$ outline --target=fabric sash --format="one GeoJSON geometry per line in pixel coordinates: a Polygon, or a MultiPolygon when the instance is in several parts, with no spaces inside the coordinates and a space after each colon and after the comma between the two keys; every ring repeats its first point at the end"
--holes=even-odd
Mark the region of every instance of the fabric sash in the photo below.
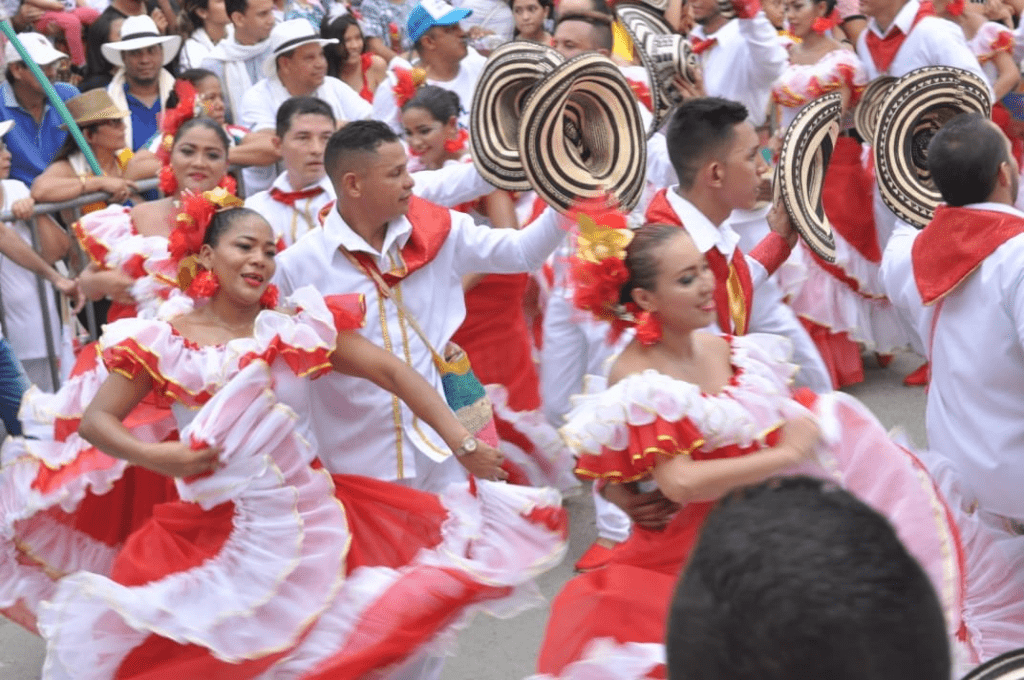
{"type": "Polygon", "coordinates": [[[953,207],[939,205],[932,220],[915,239],[912,247],[911,258],[915,282],[924,304],[929,305],[947,296],[1002,244],[1024,232],[1024,217],[1000,212],[953,207]]]}

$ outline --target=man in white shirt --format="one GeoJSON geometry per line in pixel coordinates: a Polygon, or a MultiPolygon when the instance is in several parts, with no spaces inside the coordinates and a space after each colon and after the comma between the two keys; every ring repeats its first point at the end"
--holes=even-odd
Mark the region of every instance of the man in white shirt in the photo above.
{"type": "MultiPolygon", "coordinates": [[[[266,130],[275,131],[277,110],[289,97],[312,96],[325,101],[331,108],[338,123],[367,118],[371,115],[372,107],[349,86],[337,78],[327,76],[327,63],[323,51],[323,45],[337,43],[335,39],[322,39],[306,19],[293,19],[276,25],[270,35],[271,50],[263,64],[264,78],[244,94],[239,111],[240,123],[255,133],[266,130]]],[[[276,166],[244,168],[243,175],[247,197],[269,188],[277,172],[276,166]]]]}
{"type": "Polygon", "coordinates": [[[327,142],[336,128],[336,120],[330,107],[322,100],[312,97],[294,97],[285,101],[278,110],[275,143],[275,147],[281,155],[284,171],[278,176],[269,190],[260,192],[246,199],[245,206],[254,209],[266,218],[283,246],[291,246],[306,232],[319,226],[318,216],[321,210],[335,198],[333,187],[327,177],[323,161],[327,142]]]}
{"type": "Polygon", "coordinates": [[[201,67],[214,72],[221,81],[229,122],[239,123],[241,102],[245,93],[263,77],[262,66],[271,49],[269,37],[275,23],[273,12],[274,6],[273,0],[225,0],[225,7],[234,32],[219,42],[202,62],[201,67]]]}
{"type": "Polygon", "coordinates": [[[691,34],[691,41],[701,60],[705,90],[708,95],[740,102],[746,107],[752,124],[756,127],[762,126],[766,120],[772,85],[782,74],[787,62],[787,56],[776,31],[756,1],[741,2],[737,18],[729,19],[723,14],[718,0],[692,0],[690,4],[696,25],[691,34]]]}
{"type": "MultiPolygon", "coordinates": [[[[469,114],[477,81],[487,60],[468,46],[468,36],[458,23],[471,14],[471,10],[455,8],[442,0],[426,0],[415,7],[409,15],[407,26],[407,33],[420,57],[417,65],[426,72],[426,84],[438,86],[456,93],[462,106],[462,113],[459,117],[460,125],[469,128],[469,114]]],[[[394,85],[390,77],[382,83],[375,94],[373,109],[373,118],[387,122],[396,132],[401,131],[399,106],[392,91],[394,85]]]]}
{"type": "MultiPolygon", "coordinates": [[[[538,269],[564,236],[551,209],[524,230],[498,230],[476,225],[468,215],[443,208],[415,197],[404,148],[389,126],[377,121],[358,121],[346,125],[331,137],[325,153],[325,164],[339,200],[319,230],[310,233],[279,255],[276,282],[285,295],[302,286],[312,284],[325,295],[356,292],[366,296],[367,323],[360,333],[408,362],[440,391],[442,381],[426,344],[412,329],[407,313],[415,319],[438,352],[443,350],[466,316],[461,277],[469,273],[511,273],[538,269]],[[376,267],[393,292],[383,296],[368,271],[376,267]]],[[[386,392],[337,375],[314,382],[312,417],[325,466],[329,471],[355,473],[437,492],[466,475],[438,435],[386,392]]]]}
{"type": "MultiPolygon", "coordinates": [[[[988,82],[975,55],[967,44],[962,30],[954,23],[935,17],[930,3],[923,3],[919,0],[862,0],[861,9],[869,19],[867,27],[858,37],[856,49],[870,80],[884,74],[899,78],[916,69],[927,66],[951,66],[967,70],[979,76],[983,82],[988,82]]],[[[897,219],[882,200],[876,184],[873,193],[873,208],[880,248],[884,249],[895,227],[897,219]]]]}
{"type": "Polygon", "coordinates": [[[978,514],[990,525],[1013,534],[1024,534],[1024,340],[1024,214],[1013,207],[1018,188],[1019,172],[1008,141],[996,125],[977,114],[964,114],[948,122],[933,138],[928,148],[928,167],[945,203],[937,208],[932,221],[899,252],[887,248],[881,274],[893,302],[921,332],[931,366],[931,380],[927,398],[926,423],[929,448],[952,462],[960,475],[965,507],[977,506],[978,514]]]}

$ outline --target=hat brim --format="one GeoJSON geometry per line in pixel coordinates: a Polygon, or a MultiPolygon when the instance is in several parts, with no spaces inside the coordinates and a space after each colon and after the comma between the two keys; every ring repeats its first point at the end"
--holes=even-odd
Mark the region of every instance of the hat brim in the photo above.
{"type": "Polygon", "coordinates": [[[960,114],[975,112],[988,116],[991,112],[987,83],[971,72],[953,67],[925,67],[911,72],[900,79],[888,94],[880,107],[873,151],[876,175],[881,199],[898,218],[919,228],[926,226],[942,199],[932,180],[927,165],[927,147],[936,132],[950,119],[960,114]]]}
{"type": "MultiPolygon", "coordinates": [[[[130,111],[122,110],[115,107],[109,107],[89,115],[80,119],[76,119],[75,122],[79,128],[85,127],[89,125],[109,120],[125,119],[131,116],[130,111]]],[[[62,130],[68,130],[67,123],[61,123],[58,127],[62,130]]]]}
{"type": "Polygon", "coordinates": [[[649,51],[649,39],[653,36],[666,36],[673,33],[669,24],[665,21],[660,13],[648,6],[635,4],[625,4],[614,7],[616,15],[631,39],[635,52],[639,55],[641,63],[649,76],[652,108],[652,119],[647,131],[648,138],[654,134],[671,114],[678,102],[674,102],[668,91],[671,84],[662,82],[656,62],[649,51]]]}
{"type": "Polygon", "coordinates": [[[557,51],[550,47],[536,43],[522,41],[501,45],[491,53],[477,82],[470,112],[470,137],[474,161],[481,176],[495,187],[512,191],[528,191],[531,187],[520,159],[519,142],[519,130],[522,107],[533,87],[565,60],[557,51]]]}
{"type": "Polygon", "coordinates": [[[1024,680],[1024,648],[1005,653],[977,667],[965,676],[962,680],[1024,680]]]}
{"type": "Polygon", "coordinates": [[[163,66],[169,64],[176,56],[181,46],[181,36],[146,36],[123,41],[101,44],[101,52],[108,61],[117,66],[124,66],[122,52],[135,50],[157,45],[163,46],[163,66]]]}
{"type": "Polygon", "coordinates": [[[271,53],[264,61],[262,65],[262,70],[265,76],[269,78],[273,78],[277,76],[276,65],[276,59],[281,56],[298,48],[304,45],[312,43],[317,43],[322,47],[329,45],[338,43],[338,39],[325,39],[311,35],[308,40],[299,41],[289,46],[287,50],[279,53],[271,53]]]}
{"type": "Polygon", "coordinates": [[[583,200],[611,195],[623,210],[632,210],[639,200],[645,184],[646,162],[646,139],[637,99],[618,66],[600,54],[587,52],[561,64],[533,89],[523,107],[519,129],[519,148],[525,172],[532,187],[545,202],[564,213],[583,200]]]}
{"type": "Polygon", "coordinates": [[[885,98],[897,81],[895,77],[883,75],[871,81],[862,92],[860,100],[854,112],[854,126],[861,139],[873,145],[880,107],[885,98]]]}
{"type": "Polygon", "coordinates": [[[783,136],[779,159],[776,166],[773,187],[776,201],[781,199],[794,227],[814,253],[828,262],[835,262],[836,250],[833,232],[822,202],[825,175],[838,136],[843,97],[837,91],[814,99],[799,110],[783,136]]]}
{"type": "Polygon", "coordinates": [[[416,36],[409,35],[410,40],[415,43],[432,28],[438,26],[448,26],[453,25],[472,15],[472,9],[462,8],[454,8],[439,18],[432,18],[430,23],[421,31],[416,36]]]}

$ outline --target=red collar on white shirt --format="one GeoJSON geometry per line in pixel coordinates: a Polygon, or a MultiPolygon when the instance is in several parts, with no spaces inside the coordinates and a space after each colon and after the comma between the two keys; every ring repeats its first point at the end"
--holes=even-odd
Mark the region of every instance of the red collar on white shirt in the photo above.
{"type": "Polygon", "coordinates": [[[911,254],[914,278],[923,302],[927,305],[933,304],[952,291],[1003,243],[1024,232],[1024,217],[1006,212],[940,205],[935,211],[934,217],[913,242],[911,254]]]}
{"type": "MultiPolygon", "coordinates": [[[[444,244],[451,230],[451,215],[449,209],[437,205],[413,195],[406,216],[412,227],[409,238],[399,251],[399,261],[395,267],[386,272],[382,272],[382,277],[389,286],[393,286],[407,276],[432,261],[444,244]]],[[[355,256],[363,266],[377,269],[377,264],[369,253],[354,251],[355,256]]],[[[319,217],[321,226],[335,206],[336,201],[331,201],[320,210],[319,217]]]]}

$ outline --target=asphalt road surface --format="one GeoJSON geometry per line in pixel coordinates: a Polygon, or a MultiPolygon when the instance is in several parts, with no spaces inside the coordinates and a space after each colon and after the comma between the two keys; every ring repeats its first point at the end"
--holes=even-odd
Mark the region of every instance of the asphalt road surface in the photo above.
{"type": "MultiPolygon", "coordinates": [[[[547,608],[543,607],[525,613],[511,620],[499,620],[483,616],[475,618],[460,635],[457,655],[447,660],[442,680],[520,680],[534,672],[534,663],[547,619],[547,608]]],[[[903,387],[902,378],[920,365],[922,359],[912,354],[901,354],[885,369],[878,369],[872,358],[866,361],[865,382],[844,390],[864,401],[887,428],[901,427],[916,445],[925,446],[924,416],[925,402],[924,389],[903,387]]],[[[39,678],[43,662],[43,646],[39,638],[5,619],[0,618],[0,680],[34,680],[39,678]]],[[[595,539],[594,510],[588,493],[586,492],[565,502],[571,517],[570,547],[565,562],[539,579],[542,592],[550,599],[573,574],[572,565],[595,539]]]]}

